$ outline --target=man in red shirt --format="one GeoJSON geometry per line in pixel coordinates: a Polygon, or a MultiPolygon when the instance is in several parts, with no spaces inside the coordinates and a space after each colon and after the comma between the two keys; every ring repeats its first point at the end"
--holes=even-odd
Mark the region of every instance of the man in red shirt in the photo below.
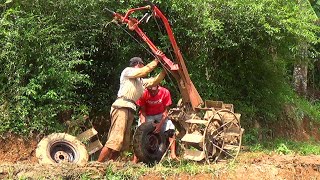
{"type": "MultiPolygon", "coordinates": [[[[165,88],[158,85],[145,89],[143,94],[137,102],[137,105],[141,106],[140,107],[140,113],[139,117],[140,117],[138,124],[139,125],[147,121],[157,122],[155,126],[154,134],[155,133],[159,133],[160,131],[165,132],[169,130],[173,130],[173,132],[175,128],[171,120],[168,119],[168,107],[172,104],[171,97],[169,90],[165,88]]],[[[175,154],[176,146],[174,140],[175,142],[175,137],[174,135],[171,137],[169,137],[169,141],[171,145],[170,150],[170,155],[171,159],[177,159],[176,152],[175,154]]],[[[133,162],[137,164],[138,160],[136,156],[134,156],[133,162]]]]}
{"type": "Polygon", "coordinates": [[[159,62],[156,59],[145,66],[143,60],[139,57],[134,57],[130,59],[129,67],[126,67],[122,72],[120,78],[120,87],[118,91],[117,98],[114,102],[111,107],[110,115],[111,119],[111,125],[109,130],[108,139],[105,145],[102,149],[98,158],[97,162],[102,162],[106,160],[116,160],[120,153],[121,152],[128,149],[130,144],[130,138],[131,126],[134,119],[134,113],[136,110],[136,106],[135,102],[140,98],[143,93],[145,87],[151,87],[159,83],[163,79],[165,75],[165,71],[163,71],[157,76],[152,78],[142,79],[146,76],[154,69],[156,68],[159,62]]]}

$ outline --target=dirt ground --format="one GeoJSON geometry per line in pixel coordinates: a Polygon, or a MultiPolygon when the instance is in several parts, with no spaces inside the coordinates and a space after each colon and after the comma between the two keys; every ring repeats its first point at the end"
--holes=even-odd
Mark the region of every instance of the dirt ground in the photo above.
{"type": "MultiPolygon", "coordinates": [[[[156,179],[177,179],[181,180],[194,179],[198,180],[211,179],[231,180],[236,179],[252,179],[256,180],[273,179],[279,180],[286,179],[301,180],[308,179],[320,179],[320,156],[312,155],[308,156],[271,154],[257,153],[243,151],[239,153],[236,163],[231,165],[222,163],[200,166],[204,168],[210,169],[210,171],[197,171],[198,173],[175,173],[163,174],[154,167],[147,168],[145,173],[137,178],[143,180],[156,179]]],[[[100,179],[105,178],[105,174],[110,173],[110,167],[112,167],[111,172],[116,174],[117,170],[133,171],[137,168],[146,168],[144,165],[134,165],[129,161],[123,161],[103,163],[98,163],[94,161],[90,161],[84,166],[78,166],[74,164],[40,165],[35,155],[36,146],[42,137],[36,136],[29,138],[22,138],[18,136],[8,134],[0,136],[0,179],[81,179],[83,174],[87,174],[86,179],[100,179]]],[[[312,139],[318,141],[320,140],[320,135],[318,129],[320,129],[320,125],[311,123],[308,119],[304,119],[300,124],[293,124],[289,122],[271,129],[275,131],[271,133],[279,136],[290,137],[296,140],[303,141],[312,139]]],[[[129,176],[125,178],[131,179],[129,176]]]]}
{"type": "MultiPolygon", "coordinates": [[[[212,173],[187,174],[187,173],[169,175],[165,177],[155,171],[147,171],[150,172],[138,178],[142,180],[153,179],[178,179],[182,180],[189,179],[195,179],[199,180],[208,179],[279,179],[320,179],[320,156],[306,156],[266,154],[247,152],[241,152],[235,164],[231,166],[221,163],[210,165],[212,169],[212,173]]],[[[134,166],[134,165],[124,161],[107,163],[97,163],[93,161],[84,166],[78,166],[73,164],[65,165],[42,165],[38,164],[35,154],[36,145],[39,140],[36,138],[23,139],[16,136],[11,135],[4,138],[0,139],[0,144],[1,148],[0,153],[0,179],[17,179],[21,178],[34,179],[38,179],[43,176],[47,179],[71,179],[81,179],[81,174],[85,173],[89,174],[89,179],[99,179],[104,176],[107,168],[111,165],[117,169],[123,169],[134,166]]],[[[135,166],[139,168],[139,164],[135,166]]]]}

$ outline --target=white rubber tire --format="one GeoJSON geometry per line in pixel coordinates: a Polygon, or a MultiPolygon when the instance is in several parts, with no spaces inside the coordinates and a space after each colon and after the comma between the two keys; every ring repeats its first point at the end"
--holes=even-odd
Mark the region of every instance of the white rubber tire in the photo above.
{"type": "Polygon", "coordinates": [[[40,164],[55,164],[59,163],[58,161],[53,158],[56,158],[56,154],[60,153],[66,156],[67,156],[67,158],[71,157],[70,160],[61,161],[63,162],[74,163],[79,165],[83,165],[87,163],[89,158],[89,157],[88,153],[84,144],[75,137],[71,135],[64,133],[53,133],[43,138],[38,144],[36,150],[36,156],[38,159],[40,164]],[[55,152],[55,154],[53,154],[56,149],[58,145],[65,147],[66,151],[68,151],[66,154],[63,150],[61,151],[55,152]]]}

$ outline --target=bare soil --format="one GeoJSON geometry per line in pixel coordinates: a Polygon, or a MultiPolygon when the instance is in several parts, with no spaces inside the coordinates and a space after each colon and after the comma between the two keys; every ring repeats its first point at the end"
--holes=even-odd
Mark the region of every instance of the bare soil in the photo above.
{"type": "MultiPolygon", "coordinates": [[[[312,155],[308,156],[269,154],[248,152],[242,151],[239,155],[235,164],[229,164],[221,163],[209,165],[211,174],[204,170],[203,173],[175,173],[163,174],[154,167],[147,169],[145,174],[141,175],[138,179],[145,180],[151,179],[155,180],[159,179],[181,179],[179,180],[194,179],[200,180],[209,179],[255,179],[292,179],[297,180],[308,179],[320,179],[320,156],[312,155]]],[[[128,160],[123,160],[116,162],[98,163],[92,160],[84,166],[78,166],[74,164],[41,165],[35,156],[35,152],[37,144],[42,138],[37,136],[26,138],[22,138],[15,135],[8,134],[1,137],[0,140],[0,179],[81,179],[85,173],[88,179],[100,179],[104,178],[106,173],[110,173],[110,166],[115,174],[119,170],[147,168],[141,164],[135,165],[128,160]]],[[[274,132],[279,136],[288,137],[295,140],[303,141],[312,139],[318,141],[320,138],[319,132],[320,126],[311,122],[306,118],[298,125],[289,122],[283,125],[274,127],[274,132]]],[[[208,164],[202,167],[208,167],[208,164]]]]}
{"type": "MultiPolygon", "coordinates": [[[[157,171],[150,170],[150,172],[138,178],[142,180],[153,179],[195,179],[199,180],[206,179],[320,179],[320,156],[314,156],[282,155],[245,152],[241,152],[236,163],[231,166],[223,163],[209,165],[212,169],[212,173],[206,173],[190,174],[184,173],[167,175],[165,176],[157,171]]],[[[134,165],[129,162],[125,161],[103,163],[99,163],[92,161],[84,166],[78,166],[73,164],[55,165],[42,165],[38,164],[35,154],[36,145],[38,141],[36,137],[27,139],[20,138],[12,135],[0,140],[0,146],[2,147],[0,151],[0,179],[17,179],[21,178],[36,179],[42,178],[49,179],[80,179],[81,175],[88,174],[88,178],[93,179],[100,179],[104,176],[108,167],[113,167],[113,172],[121,169],[145,167],[141,165],[134,165]]]]}

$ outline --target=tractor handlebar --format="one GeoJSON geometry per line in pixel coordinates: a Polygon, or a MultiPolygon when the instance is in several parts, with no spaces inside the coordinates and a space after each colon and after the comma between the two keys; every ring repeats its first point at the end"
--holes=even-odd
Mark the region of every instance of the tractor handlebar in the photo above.
{"type": "Polygon", "coordinates": [[[105,12],[106,11],[113,16],[115,15],[115,12],[107,8],[104,8],[105,12]]]}

